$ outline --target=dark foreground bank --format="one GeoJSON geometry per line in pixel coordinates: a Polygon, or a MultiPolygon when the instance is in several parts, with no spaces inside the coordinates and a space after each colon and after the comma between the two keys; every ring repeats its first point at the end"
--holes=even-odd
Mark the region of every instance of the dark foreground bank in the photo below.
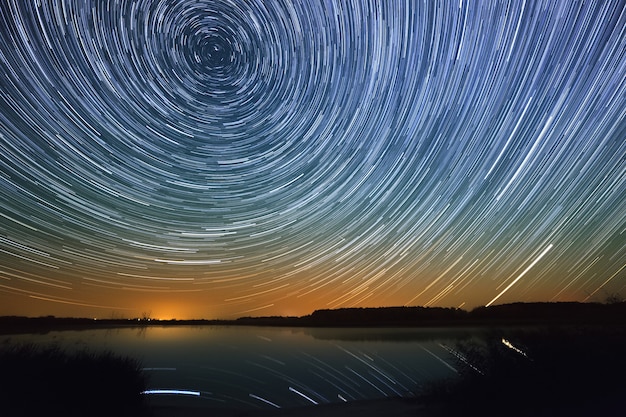
{"type": "Polygon", "coordinates": [[[378,400],[358,401],[347,403],[322,405],[280,410],[215,410],[197,407],[178,408],[168,407],[157,407],[153,409],[153,417],[301,417],[445,417],[460,416],[464,417],[485,416],[549,417],[624,417],[624,401],[614,397],[613,403],[604,403],[593,405],[578,406],[571,404],[564,404],[554,407],[531,411],[526,408],[517,409],[515,404],[493,413],[484,413],[476,408],[468,408],[460,410],[447,404],[426,404],[414,399],[389,398],[378,400]]]}
{"type": "Polygon", "coordinates": [[[385,399],[357,401],[345,403],[325,404],[312,406],[267,410],[241,410],[213,409],[200,406],[177,407],[169,406],[152,406],[153,417],[204,417],[208,416],[217,417],[371,417],[384,416],[405,417],[428,416],[436,417],[432,414],[424,414],[430,412],[424,405],[413,399],[389,398],[385,399]]]}
{"type": "Polygon", "coordinates": [[[426,404],[445,405],[447,415],[516,416],[571,416],[626,416],[626,326],[618,325],[592,326],[581,326],[567,325],[536,328],[498,329],[483,339],[461,341],[454,347],[460,375],[458,379],[430,386],[422,397],[426,404]]]}
{"type": "Polygon", "coordinates": [[[54,346],[42,347],[31,344],[4,346],[0,349],[0,415],[13,417],[92,416],[128,416],[139,417],[151,415],[145,397],[142,393],[146,388],[147,380],[141,369],[140,362],[135,359],[116,355],[111,352],[95,353],[84,351],[69,353],[54,346]]]}

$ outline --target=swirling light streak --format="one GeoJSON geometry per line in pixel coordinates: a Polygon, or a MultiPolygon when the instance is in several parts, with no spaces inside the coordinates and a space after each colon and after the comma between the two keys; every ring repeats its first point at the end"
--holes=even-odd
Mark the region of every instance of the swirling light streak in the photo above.
{"type": "Polygon", "coordinates": [[[584,300],[591,294],[624,291],[626,142],[626,9],[624,1],[593,3],[504,1],[494,3],[337,1],[38,1],[7,0],[0,4],[0,278],[1,314],[82,314],[69,306],[148,310],[181,317],[227,317],[246,310],[270,314],[305,314],[316,308],[362,305],[480,305],[491,301],[584,300]],[[511,280],[548,241],[552,250],[511,287],[511,280]]]}

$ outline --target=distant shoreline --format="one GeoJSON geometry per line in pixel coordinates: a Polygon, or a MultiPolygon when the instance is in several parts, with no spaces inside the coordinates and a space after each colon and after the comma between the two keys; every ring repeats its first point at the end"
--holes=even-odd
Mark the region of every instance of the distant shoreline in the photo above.
{"type": "Polygon", "coordinates": [[[404,327],[408,328],[516,326],[521,325],[626,325],[626,301],[608,304],[594,303],[561,302],[559,303],[516,303],[477,308],[470,311],[452,308],[430,307],[390,307],[368,308],[346,308],[331,310],[317,310],[309,315],[298,317],[244,317],[232,320],[205,319],[183,320],[162,320],[146,318],[118,319],[61,318],[52,316],[38,317],[6,316],[0,317],[0,334],[39,333],[46,333],[50,331],[99,329],[128,327],[132,328],[145,327],[188,326],[253,326],[276,327],[404,327]]]}

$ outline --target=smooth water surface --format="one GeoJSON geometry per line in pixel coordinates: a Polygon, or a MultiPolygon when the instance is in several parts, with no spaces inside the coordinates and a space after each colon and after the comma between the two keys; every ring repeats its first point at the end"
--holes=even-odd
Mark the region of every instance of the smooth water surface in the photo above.
{"type": "Polygon", "coordinates": [[[4,343],[33,342],[39,344],[56,344],[68,350],[86,348],[92,351],[108,350],[140,359],[149,377],[149,390],[174,390],[177,394],[150,394],[162,401],[189,401],[211,407],[244,408],[288,407],[387,397],[412,397],[426,384],[456,375],[455,363],[449,349],[459,339],[475,336],[479,331],[468,329],[413,329],[351,328],[347,329],[204,326],[151,327],[62,331],[39,334],[4,336],[4,343]]]}

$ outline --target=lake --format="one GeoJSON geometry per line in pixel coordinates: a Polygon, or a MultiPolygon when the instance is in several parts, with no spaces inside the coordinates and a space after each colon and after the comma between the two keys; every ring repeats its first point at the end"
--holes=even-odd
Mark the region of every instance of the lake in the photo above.
{"type": "Polygon", "coordinates": [[[74,331],[55,331],[43,334],[6,335],[0,337],[3,343],[20,343],[55,344],[67,350],[86,348],[91,351],[107,350],[140,359],[149,378],[149,396],[160,403],[205,405],[214,408],[258,408],[291,407],[388,397],[412,397],[427,384],[457,375],[454,358],[450,350],[458,340],[479,336],[480,329],[420,328],[301,328],[222,326],[149,326],[134,328],[97,329],[74,331]]]}

